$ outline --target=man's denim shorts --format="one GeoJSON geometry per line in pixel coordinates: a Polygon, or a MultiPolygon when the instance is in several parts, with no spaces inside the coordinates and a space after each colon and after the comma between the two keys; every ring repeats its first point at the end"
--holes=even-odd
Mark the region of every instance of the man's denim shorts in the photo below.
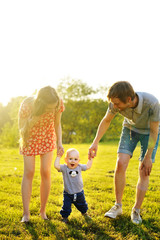
{"type": "MultiPolygon", "coordinates": [[[[117,153],[124,153],[128,154],[132,157],[134,151],[136,147],[138,142],[140,142],[141,146],[141,151],[140,155],[139,160],[142,161],[144,157],[147,150],[149,137],[149,134],[141,134],[131,130],[126,127],[123,127],[121,136],[117,153]]],[[[152,153],[152,161],[154,164],[155,160],[155,157],[158,146],[159,140],[159,133],[158,135],[157,141],[154,148],[154,149],[152,153]]]]}

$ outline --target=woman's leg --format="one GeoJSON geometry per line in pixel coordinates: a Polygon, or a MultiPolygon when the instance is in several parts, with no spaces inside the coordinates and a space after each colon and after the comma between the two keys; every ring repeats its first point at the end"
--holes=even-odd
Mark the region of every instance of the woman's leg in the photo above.
{"type": "Polygon", "coordinates": [[[51,167],[53,155],[53,151],[40,156],[41,158],[41,166],[40,170],[41,176],[40,196],[41,202],[40,214],[43,219],[47,219],[46,212],[46,206],[50,191],[51,183],[51,167]]]}
{"type": "Polygon", "coordinates": [[[21,191],[22,193],[23,211],[23,215],[22,222],[26,222],[29,221],[30,212],[29,211],[29,206],[32,190],[32,181],[34,176],[35,168],[35,157],[33,156],[25,156],[23,157],[24,161],[24,173],[22,181],[21,191]]]}

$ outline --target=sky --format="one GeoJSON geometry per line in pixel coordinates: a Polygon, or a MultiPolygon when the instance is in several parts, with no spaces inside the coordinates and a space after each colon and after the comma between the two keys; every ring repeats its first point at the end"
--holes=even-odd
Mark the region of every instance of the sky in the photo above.
{"type": "Polygon", "coordinates": [[[160,13],[160,0],[55,0],[26,0],[6,0],[0,2],[0,102],[5,105],[14,97],[31,95],[35,90],[47,85],[56,87],[59,81],[68,77],[81,80],[94,88],[101,86],[111,86],[115,81],[125,80],[130,82],[136,91],[144,91],[154,94],[160,101],[160,13]]]}

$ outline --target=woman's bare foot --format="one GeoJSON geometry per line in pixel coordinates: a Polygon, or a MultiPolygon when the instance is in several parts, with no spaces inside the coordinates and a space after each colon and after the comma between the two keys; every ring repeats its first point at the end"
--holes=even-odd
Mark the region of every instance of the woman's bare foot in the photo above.
{"type": "Polygon", "coordinates": [[[21,222],[24,223],[30,222],[29,221],[29,216],[25,216],[25,214],[22,218],[21,222]]]}
{"type": "Polygon", "coordinates": [[[44,220],[49,220],[46,214],[47,213],[40,213],[41,218],[44,220]]]}

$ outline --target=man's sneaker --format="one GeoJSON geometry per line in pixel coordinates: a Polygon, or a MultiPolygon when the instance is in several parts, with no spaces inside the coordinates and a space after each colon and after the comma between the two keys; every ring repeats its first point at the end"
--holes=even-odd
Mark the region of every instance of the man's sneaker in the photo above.
{"type": "Polygon", "coordinates": [[[142,223],[142,219],[140,215],[140,210],[137,210],[133,208],[131,214],[131,221],[135,224],[141,224],[142,223]]]}
{"type": "Polygon", "coordinates": [[[119,204],[115,204],[108,212],[106,212],[104,216],[106,217],[115,218],[120,215],[122,214],[122,208],[119,204]]]}

